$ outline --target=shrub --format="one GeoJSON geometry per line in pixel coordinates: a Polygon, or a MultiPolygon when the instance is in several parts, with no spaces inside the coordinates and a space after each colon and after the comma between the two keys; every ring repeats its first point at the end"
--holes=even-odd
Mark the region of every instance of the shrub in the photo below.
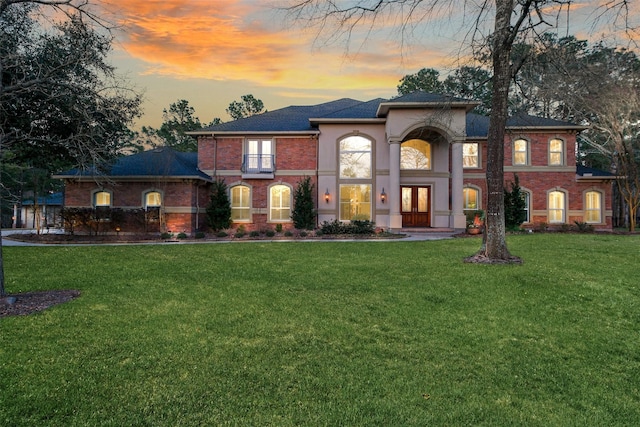
{"type": "Polygon", "coordinates": [[[305,229],[309,230],[313,229],[316,223],[316,213],[313,195],[314,185],[311,181],[311,177],[306,177],[301,181],[299,182],[294,192],[293,202],[294,202],[293,208],[291,216],[294,226],[299,229],[305,229]]]}
{"type": "Polygon", "coordinates": [[[525,195],[520,188],[518,175],[515,175],[514,180],[511,184],[511,190],[504,189],[505,224],[505,228],[508,230],[517,230],[526,219],[526,208],[525,195]]]}
{"type": "Polygon", "coordinates": [[[375,223],[369,220],[354,220],[349,223],[343,223],[336,219],[330,222],[326,221],[321,225],[319,232],[323,235],[357,234],[363,235],[366,234],[375,234],[375,223]]]}
{"type": "Polygon", "coordinates": [[[260,236],[260,232],[259,232],[255,230],[253,232],[252,230],[249,234],[250,237],[258,237],[260,236]]]}
{"type": "Polygon", "coordinates": [[[184,239],[188,238],[187,234],[184,232],[180,232],[177,236],[178,239],[184,239]]]}
{"type": "Polygon", "coordinates": [[[219,231],[218,233],[217,231],[216,237],[223,238],[228,236],[228,233],[224,231],[219,231]]]}
{"type": "Polygon", "coordinates": [[[207,205],[206,212],[207,225],[214,231],[218,231],[227,228],[231,225],[231,207],[229,199],[227,186],[223,180],[216,180],[212,185],[209,204],[207,205]]]}
{"type": "Polygon", "coordinates": [[[287,237],[289,237],[293,236],[293,234],[290,230],[286,230],[288,231],[285,231],[284,235],[287,237]]]}
{"type": "Polygon", "coordinates": [[[173,234],[169,232],[163,232],[161,235],[161,239],[165,240],[170,239],[173,237],[173,234]]]}
{"type": "Polygon", "coordinates": [[[301,232],[300,230],[299,236],[302,237],[307,237],[308,234],[307,231],[303,230],[301,232]]]}
{"type": "Polygon", "coordinates": [[[201,231],[199,231],[195,233],[195,238],[198,239],[203,239],[205,237],[205,233],[201,231]]]}
{"type": "Polygon", "coordinates": [[[283,231],[283,227],[282,224],[279,223],[278,225],[277,223],[275,228],[277,233],[281,233],[283,231]]]}
{"type": "Polygon", "coordinates": [[[246,231],[244,225],[240,225],[237,229],[235,235],[236,238],[241,238],[245,236],[246,235],[246,231]]]}
{"type": "Polygon", "coordinates": [[[268,231],[267,229],[265,233],[267,237],[274,237],[275,235],[275,231],[270,229],[268,231]]]}
{"type": "Polygon", "coordinates": [[[594,227],[586,222],[574,221],[579,232],[592,232],[594,229],[594,227]]]}

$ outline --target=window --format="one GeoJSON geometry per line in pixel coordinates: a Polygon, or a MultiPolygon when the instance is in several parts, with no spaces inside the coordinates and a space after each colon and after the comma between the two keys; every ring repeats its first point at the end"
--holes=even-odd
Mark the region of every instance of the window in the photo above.
{"type": "Polygon", "coordinates": [[[372,144],[370,140],[360,136],[350,136],[340,141],[339,146],[340,178],[357,179],[362,179],[371,178],[372,162],[372,144]]]}
{"type": "Polygon", "coordinates": [[[340,185],[339,217],[341,221],[360,220],[371,220],[371,185],[367,184],[362,184],[360,185],[340,185]]]}
{"type": "Polygon", "coordinates": [[[588,191],[585,195],[585,222],[590,223],[602,223],[601,205],[602,207],[601,200],[602,200],[601,193],[596,191],[588,191]]]}
{"type": "Polygon", "coordinates": [[[560,191],[553,191],[548,193],[548,217],[549,223],[565,223],[565,194],[560,191]]]}
{"type": "Polygon", "coordinates": [[[479,209],[479,191],[476,189],[467,187],[463,189],[463,210],[474,210],[479,209]]]}
{"type": "Polygon", "coordinates": [[[162,198],[161,193],[156,191],[152,191],[145,194],[145,201],[146,219],[151,222],[159,221],[160,217],[160,208],[162,204],[162,198]]]}
{"type": "Polygon", "coordinates": [[[558,139],[551,139],[549,142],[549,165],[554,166],[560,166],[564,164],[564,144],[562,140],[558,139]]]}
{"type": "Polygon", "coordinates": [[[231,188],[231,217],[232,221],[250,221],[250,188],[243,185],[238,185],[231,188]]]}
{"type": "Polygon", "coordinates": [[[478,143],[463,143],[463,168],[478,168],[479,166],[478,147],[478,143]]]}
{"type": "Polygon", "coordinates": [[[249,139],[247,142],[243,165],[242,171],[246,173],[272,173],[274,169],[273,141],[270,139],[249,139]]]}
{"type": "Polygon", "coordinates": [[[111,203],[111,193],[104,191],[99,191],[94,194],[94,199],[93,201],[95,209],[95,215],[97,220],[107,221],[110,219],[111,203]]]}
{"type": "Polygon", "coordinates": [[[280,222],[289,221],[291,220],[291,191],[289,187],[284,185],[275,185],[270,188],[270,221],[280,222]]]}
{"type": "Polygon", "coordinates": [[[528,157],[528,142],[523,139],[516,139],[513,144],[513,165],[528,165],[529,162],[528,157]]]}
{"type": "Polygon", "coordinates": [[[525,211],[525,218],[524,222],[526,223],[530,223],[531,221],[530,213],[531,211],[530,207],[531,199],[531,195],[528,191],[522,190],[521,189],[522,193],[521,193],[525,203],[524,209],[525,211]]]}
{"type": "Polygon", "coordinates": [[[147,209],[150,208],[159,208],[162,204],[162,198],[160,193],[156,191],[154,191],[146,193],[145,198],[145,206],[147,209]]]}
{"type": "Polygon", "coordinates": [[[401,146],[401,161],[400,168],[404,170],[431,170],[431,144],[425,141],[417,139],[413,139],[402,143],[401,146]]]}

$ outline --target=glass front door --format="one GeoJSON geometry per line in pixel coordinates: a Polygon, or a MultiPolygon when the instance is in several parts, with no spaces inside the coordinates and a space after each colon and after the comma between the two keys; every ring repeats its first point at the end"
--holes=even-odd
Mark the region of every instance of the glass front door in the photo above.
{"type": "Polygon", "coordinates": [[[430,187],[414,186],[401,186],[401,210],[403,227],[430,227],[430,187]]]}

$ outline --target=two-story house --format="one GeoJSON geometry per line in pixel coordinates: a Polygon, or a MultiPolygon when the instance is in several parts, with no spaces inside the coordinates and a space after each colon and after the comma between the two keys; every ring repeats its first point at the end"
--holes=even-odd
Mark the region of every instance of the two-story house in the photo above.
{"type": "MultiPolygon", "coordinates": [[[[196,183],[201,195],[170,204],[158,189],[163,177],[155,172],[153,186],[147,179],[144,189],[120,175],[117,186],[77,185],[78,176],[67,174],[61,177],[67,180],[65,199],[66,206],[91,203],[97,207],[96,194],[108,192],[113,206],[119,206],[118,200],[139,200],[142,207],[148,192],[160,193],[157,202],[165,210],[183,213],[180,225],[175,227],[167,217],[166,228],[174,230],[184,228],[192,232],[204,223],[205,202],[201,194],[211,180],[223,179],[229,188],[233,223],[251,229],[273,228],[276,223],[290,228],[294,188],[305,177],[311,177],[316,189],[318,221],[369,219],[384,229],[423,228],[463,229],[466,224],[465,212],[486,207],[486,150],[488,118],[470,113],[476,102],[440,95],[417,92],[391,100],[377,99],[366,102],[344,99],[311,106],[293,106],[191,132],[198,140],[197,164],[189,165],[191,177],[186,180],[174,175],[166,179],[178,186],[196,183]]],[[[576,135],[583,127],[558,121],[521,115],[509,119],[505,141],[505,185],[517,175],[527,198],[527,226],[571,224],[576,221],[589,223],[598,229],[611,229],[611,174],[576,166],[576,135]]]]}

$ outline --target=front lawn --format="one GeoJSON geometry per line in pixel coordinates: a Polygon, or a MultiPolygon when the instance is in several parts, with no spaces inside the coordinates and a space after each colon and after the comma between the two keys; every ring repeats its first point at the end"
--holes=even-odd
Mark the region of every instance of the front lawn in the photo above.
{"type": "Polygon", "coordinates": [[[81,290],[80,298],[34,315],[0,318],[0,426],[169,426],[266,425],[281,426],[540,425],[640,425],[640,236],[536,234],[508,237],[509,247],[525,264],[506,266],[466,264],[461,260],[478,249],[479,239],[414,242],[292,242],[129,246],[49,247],[4,247],[7,289],[10,293],[59,288],[81,290]]]}

